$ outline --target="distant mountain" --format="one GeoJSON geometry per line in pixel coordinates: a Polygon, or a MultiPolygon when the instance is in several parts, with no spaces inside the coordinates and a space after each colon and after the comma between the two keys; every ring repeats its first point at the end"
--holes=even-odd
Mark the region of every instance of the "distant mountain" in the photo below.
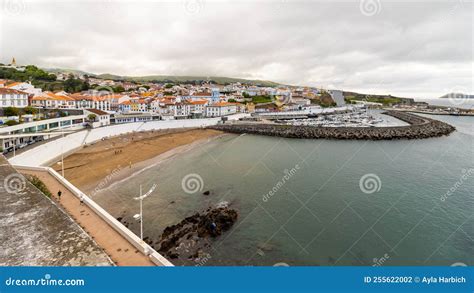
{"type": "Polygon", "coordinates": [[[56,74],[63,73],[69,74],[70,73],[77,75],[87,75],[95,78],[96,74],[89,73],[84,71],[72,69],[53,68],[41,68],[44,70],[50,73],[56,74]]]}
{"type": "Polygon", "coordinates": [[[249,84],[253,85],[268,86],[273,87],[281,84],[275,82],[263,80],[253,80],[237,78],[222,77],[216,76],[184,76],[162,75],[138,76],[121,76],[107,73],[105,74],[93,74],[91,73],[73,69],[51,68],[43,68],[45,71],[56,74],[61,73],[72,73],[76,75],[83,75],[85,74],[94,77],[104,79],[141,82],[155,82],[159,83],[172,82],[172,83],[183,82],[202,81],[211,80],[219,84],[233,83],[237,82],[249,84]]]}
{"type": "Polygon", "coordinates": [[[255,85],[266,86],[272,86],[270,87],[281,85],[275,82],[263,80],[253,80],[237,78],[233,78],[216,76],[183,76],[161,75],[139,76],[134,77],[130,76],[121,76],[110,74],[101,74],[96,76],[97,78],[117,80],[131,81],[144,82],[181,82],[198,81],[202,81],[211,80],[219,84],[232,83],[238,82],[243,83],[255,85]]]}
{"type": "Polygon", "coordinates": [[[474,95],[471,95],[459,93],[451,93],[444,95],[439,98],[445,99],[447,98],[454,99],[474,99],[474,95]]]}

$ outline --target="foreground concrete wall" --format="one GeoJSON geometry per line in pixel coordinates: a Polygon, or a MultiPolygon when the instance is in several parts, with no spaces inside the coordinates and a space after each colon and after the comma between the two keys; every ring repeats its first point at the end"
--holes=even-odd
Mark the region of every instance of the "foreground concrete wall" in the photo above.
{"type": "Polygon", "coordinates": [[[138,250],[149,257],[152,262],[160,266],[172,266],[174,265],[157,252],[116,219],[89,197],[68,181],[51,168],[47,167],[17,166],[18,169],[41,171],[46,171],[60,182],[73,194],[79,199],[82,197],[85,205],[86,205],[98,215],[108,224],[133,245],[138,250]]]}
{"type": "Polygon", "coordinates": [[[114,264],[107,255],[87,233],[66,213],[54,202],[35,187],[22,175],[9,164],[4,157],[0,155],[0,179],[3,184],[0,190],[0,266],[110,266],[114,264]]]}

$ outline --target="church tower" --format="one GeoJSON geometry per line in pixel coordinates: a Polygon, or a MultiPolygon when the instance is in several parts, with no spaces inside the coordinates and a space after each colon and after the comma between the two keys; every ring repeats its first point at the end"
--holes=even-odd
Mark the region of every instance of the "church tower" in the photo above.
{"type": "Polygon", "coordinates": [[[13,57],[11,62],[11,66],[17,67],[16,66],[16,61],[14,57],[13,57]]]}

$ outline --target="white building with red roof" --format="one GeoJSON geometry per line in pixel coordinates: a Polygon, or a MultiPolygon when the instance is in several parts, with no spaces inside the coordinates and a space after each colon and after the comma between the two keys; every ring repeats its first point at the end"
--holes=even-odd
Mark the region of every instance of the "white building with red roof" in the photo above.
{"type": "Polygon", "coordinates": [[[28,106],[28,93],[14,89],[6,88],[0,88],[0,107],[14,107],[23,108],[27,106],[28,106]]]}
{"type": "Polygon", "coordinates": [[[42,90],[41,88],[35,88],[31,83],[27,82],[14,82],[12,83],[6,84],[5,87],[8,88],[17,90],[28,93],[28,94],[33,95],[37,95],[41,94],[42,90]]]}
{"type": "Polygon", "coordinates": [[[214,104],[206,106],[206,117],[219,117],[233,114],[237,113],[237,106],[235,103],[223,102],[219,102],[214,104]]]}

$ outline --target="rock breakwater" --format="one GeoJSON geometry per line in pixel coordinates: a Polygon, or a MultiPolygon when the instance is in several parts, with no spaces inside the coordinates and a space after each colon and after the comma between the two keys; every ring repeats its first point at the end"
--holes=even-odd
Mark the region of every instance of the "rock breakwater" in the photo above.
{"type": "Polygon", "coordinates": [[[443,122],[405,112],[395,111],[388,111],[383,113],[411,124],[407,126],[383,127],[328,127],[306,126],[281,125],[277,124],[249,123],[222,124],[208,127],[214,129],[234,133],[244,133],[291,138],[314,139],[341,139],[364,140],[382,140],[405,139],[421,139],[448,135],[456,129],[452,126],[443,122]]]}

